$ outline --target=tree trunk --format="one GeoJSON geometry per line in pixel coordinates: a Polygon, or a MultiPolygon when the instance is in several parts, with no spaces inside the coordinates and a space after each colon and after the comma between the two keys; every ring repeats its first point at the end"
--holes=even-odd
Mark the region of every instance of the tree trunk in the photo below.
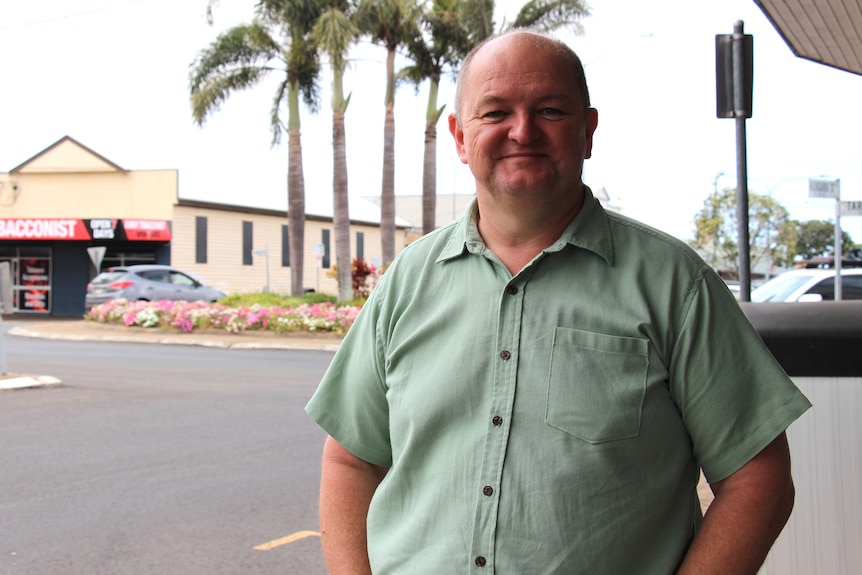
{"type": "Polygon", "coordinates": [[[386,108],[384,128],[384,143],[383,166],[381,201],[381,236],[382,262],[384,269],[391,263],[395,255],[395,204],[394,193],[395,159],[394,84],[394,64],[395,50],[387,52],[387,87],[386,108]]]}
{"type": "Polygon", "coordinates": [[[333,111],[333,204],[334,208],[333,217],[338,288],[338,302],[353,300],[352,270],[350,249],[350,227],[345,135],[345,122],[344,113],[339,111],[333,111]]]}
{"type": "Polygon", "coordinates": [[[422,221],[423,229],[423,234],[431,233],[436,227],[436,139],[437,135],[436,126],[436,122],[430,122],[426,125],[425,136],[424,156],[423,169],[423,190],[422,201],[423,217],[422,221]]]}
{"type": "Polygon", "coordinates": [[[305,194],[302,155],[301,139],[299,130],[289,130],[288,159],[288,209],[289,241],[291,280],[291,294],[298,297],[304,293],[303,277],[304,255],[305,194]]]}

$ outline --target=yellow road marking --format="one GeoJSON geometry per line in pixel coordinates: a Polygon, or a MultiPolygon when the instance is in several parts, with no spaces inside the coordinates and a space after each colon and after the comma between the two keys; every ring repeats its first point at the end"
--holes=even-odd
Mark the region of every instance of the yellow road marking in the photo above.
{"type": "Polygon", "coordinates": [[[320,533],[315,531],[306,530],[304,531],[299,531],[285,537],[268,542],[254,547],[254,550],[267,551],[277,547],[285,545],[307,537],[320,536],[320,533]]]}

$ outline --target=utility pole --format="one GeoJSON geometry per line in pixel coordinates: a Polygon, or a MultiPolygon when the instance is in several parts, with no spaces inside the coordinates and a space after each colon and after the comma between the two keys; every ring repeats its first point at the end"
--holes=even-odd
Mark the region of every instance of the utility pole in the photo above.
{"type": "Polygon", "coordinates": [[[742,33],[744,25],[741,20],[734,23],[734,32],[730,35],[716,35],[716,98],[718,118],[734,118],[736,122],[737,176],[737,207],[740,301],[750,301],[751,288],[747,174],[746,129],[745,120],[752,116],[753,42],[753,36],[742,33]]]}

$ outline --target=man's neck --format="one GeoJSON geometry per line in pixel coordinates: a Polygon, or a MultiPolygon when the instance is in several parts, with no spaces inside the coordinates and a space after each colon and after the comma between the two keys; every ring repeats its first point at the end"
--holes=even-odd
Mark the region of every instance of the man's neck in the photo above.
{"type": "Polygon", "coordinates": [[[555,242],[581,209],[584,199],[584,191],[567,207],[549,207],[545,205],[532,206],[527,203],[516,205],[504,205],[485,198],[479,193],[477,223],[479,232],[485,244],[504,264],[513,276],[540,253],[555,242]]]}

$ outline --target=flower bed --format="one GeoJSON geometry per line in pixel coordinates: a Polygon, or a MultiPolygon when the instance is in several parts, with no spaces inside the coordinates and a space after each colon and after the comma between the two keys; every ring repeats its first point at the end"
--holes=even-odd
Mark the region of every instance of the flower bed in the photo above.
{"type": "Polygon", "coordinates": [[[206,329],[224,330],[233,333],[264,330],[278,333],[297,332],[327,332],[342,335],[348,331],[361,308],[357,306],[338,306],[332,303],[303,304],[295,307],[267,307],[256,305],[240,308],[228,307],[220,304],[163,300],[154,302],[139,301],[131,302],[121,299],[94,306],[84,316],[84,320],[106,323],[122,324],[129,327],[160,328],[178,329],[184,332],[206,329]]]}

